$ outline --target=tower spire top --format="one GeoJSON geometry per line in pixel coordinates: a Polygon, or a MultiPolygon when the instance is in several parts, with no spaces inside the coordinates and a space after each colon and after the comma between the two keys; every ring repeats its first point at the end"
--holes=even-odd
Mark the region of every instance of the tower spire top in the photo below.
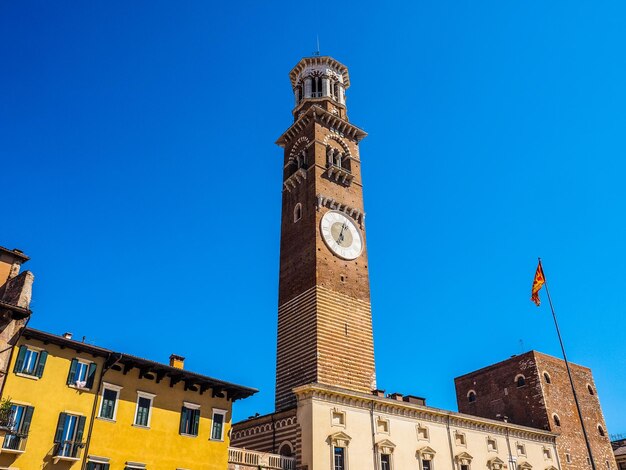
{"type": "Polygon", "coordinates": [[[317,34],[316,37],[317,42],[316,43],[316,47],[317,45],[316,51],[312,54],[315,56],[320,56],[320,47],[319,38],[319,34],[317,34]]]}

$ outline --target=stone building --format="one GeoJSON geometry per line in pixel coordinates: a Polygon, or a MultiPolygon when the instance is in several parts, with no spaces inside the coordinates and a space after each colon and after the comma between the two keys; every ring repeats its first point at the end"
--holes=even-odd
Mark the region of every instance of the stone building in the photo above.
{"type": "MultiPolygon", "coordinates": [[[[534,351],[526,353],[462,376],[455,379],[458,406],[460,412],[488,418],[506,417],[509,422],[551,431],[557,435],[557,447],[559,459],[565,468],[590,468],[589,457],[564,360],[534,351]]],[[[596,468],[615,469],[616,465],[592,373],[589,368],[574,364],[570,364],[574,384],[596,468]]]]}
{"type": "Polygon", "coordinates": [[[11,250],[0,246],[0,345],[5,345],[0,351],[0,395],[3,388],[9,365],[12,348],[16,343],[21,329],[27,322],[31,312],[29,308],[31,299],[34,276],[30,271],[20,272],[21,265],[30,259],[19,250],[15,249],[11,250]]]}
{"type": "Polygon", "coordinates": [[[618,470],[626,470],[626,439],[619,439],[612,442],[612,446],[617,465],[618,470]]]}
{"type": "MultiPolygon", "coordinates": [[[[282,203],[275,412],[233,424],[230,440],[235,447],[295,457],[295,468],[305,470],[379,470],[406,469],[433,470],[522,469],[549,470],[566,468],[559,458],[557,441],[561,432],[536,420],[525,423],[506,420],[502,414],[485,416],[441,410],[426,406],[425,399],[377,390],[374,357],[360,151],[359,143],[367,134],[347,120],[346,91],[350,85],[348,69],[332,58],[316,56],[302,59],[289,74],[295,98],[294,122],[276,142],[284,149],[282,203]]],[[[558,364],[546,363],[546,368],[557,377],[558,364]]],[[[586,462],[577,461],[567,468],[587,468],[586,462]]],[[[523,401],[515,406],[521,410],[536,403],[523,401]]],[[[231,468],[247,468],[239,464],[231,468]]],[[[597,422],[604,428],[604,419],[597,422]]]]}

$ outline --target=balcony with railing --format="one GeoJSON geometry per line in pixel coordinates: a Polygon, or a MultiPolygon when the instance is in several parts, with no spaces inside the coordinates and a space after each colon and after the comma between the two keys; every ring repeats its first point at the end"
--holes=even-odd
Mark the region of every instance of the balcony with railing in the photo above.
{"type": "Polygon", "coordinates": [[[329,179],[346,185],[350,185],[354,177],[352,173],[349,168],[344,167],[331,163],[327,163],[327,168],[326,173],[329,179]]]}
{"type": "Polygon", "coordinates": [[[83,442],[73,441],[69,441],[65,440],[55,444],[53,451],[53,459],[54,465],[60,461],[65,461],[74,462],[80,460],[81,456],[81,452],[85,445],[83,442]]]}
{"type": "Polygon", "coordinates": [[[266,453],[239,448],[229,447],[228,470],[260,469],[281,470],[295,470],[295,457],[288,457],[276,454],[266,453]]]}
{"type": "Polygon", "coordinates": [[[4,437],[1,449],[0,450],[1,453],[11,453],[20,454],[24,452],[28,435],[19,433],[14,431],[8,431],[4,437]]]}

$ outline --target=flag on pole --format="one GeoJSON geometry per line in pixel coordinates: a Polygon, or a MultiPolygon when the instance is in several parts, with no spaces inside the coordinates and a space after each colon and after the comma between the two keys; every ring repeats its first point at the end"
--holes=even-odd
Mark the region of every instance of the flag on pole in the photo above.
{"type": "Polygon", "coordinates": [[[541,260],[539,260],[532,286],[531,299],[538,307],[540,304],[539,292],[545,283],[545,278],[541,264],[541,260]]]}

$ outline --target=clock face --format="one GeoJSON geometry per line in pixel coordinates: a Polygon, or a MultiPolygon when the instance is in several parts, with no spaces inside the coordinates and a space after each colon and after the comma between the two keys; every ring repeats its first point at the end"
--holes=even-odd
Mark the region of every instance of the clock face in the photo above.
{"type": "Polygon", "coordinates": [[[337,211],[329,211],[322,217],[321,224],[321,231],[324,241],[334,254],[344,259],[351,260],[355,259],[361,254],[363,247],[363,243],[360,231],[352,219],[341,212],[337,211]]]}

